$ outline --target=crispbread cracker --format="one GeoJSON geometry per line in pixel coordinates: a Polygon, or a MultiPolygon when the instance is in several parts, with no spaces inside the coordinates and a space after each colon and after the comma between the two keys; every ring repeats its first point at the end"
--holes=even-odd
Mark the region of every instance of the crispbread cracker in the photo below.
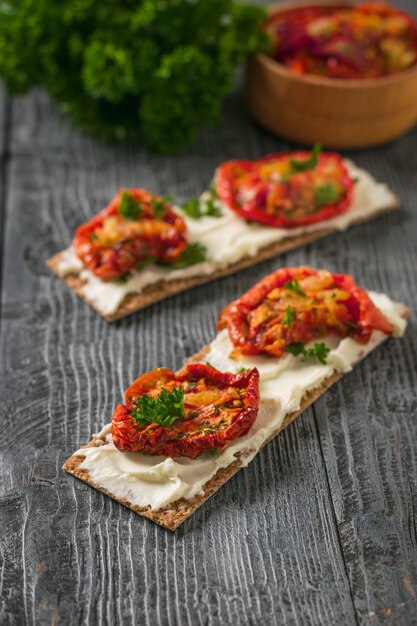
{"type": "MultiPolygon", "coordinates": [[[[134,511],[138,514],[151,520],[170,530],[174,530],[190,516],[242,467],[241,456],[238,452],[235,461],[224,468],[220,468],[214,476],[203,486],[204,494],[195,496],[191,499],[181,498],[160,509],[154,510],[150,506],[140,507],[131,503],[125,499],[115,497],[110,491],[95,484],[90,477],[88,470],[79,468],[85,457],[74,454],[63,465],[64,470],[134,511]]],[[[335,372],[317,387],[305,393],[301,402],[300,409],[286,415],[282,424],[262,445],[262,447],[269,443],[273,438],[293,421],[309,406],[329,388],[341,378],[343,374],[335,372]]],[[[198,362],[202,360],[209,350],[209,346],[205,346],[201,351],[190,358],[188,362],[198,362]]],[[[85,447],[95,446],[104,444],[105,440],[96,436],[85,447]]],[[[401,304],[403,317],[407,319],[411,312],[406,306],[401,304]]]]}
{"type": "MultiPolygon", "coordinates": [[[[127,295],[114,314],[106,314],[99,310],[82,290],[84,283],[83,279],[76,273],[65,274],[59,270],[59,264],[63,253],[58,253],[47,261],[47,266],[96,311],[109,322],[115,321],[150,305],[180,292],[241,270],[285,252],[309,243],[325,236],[339,231],[334,228],[324,228],[319,230],[304,233],[300,235],[290,236],[280,241],[261,248],[255,256],[248,256],[222,269],[216,270],[210,275],[204,275],[163,282],[163,281],[146,286],[141,293],[132,293],[127,295]]],[[[381,215],[399,209],[400,203],[397,198],[390,204],[376,212],[371,216],[354,220],[353,225],[368,221],[381,215]]]]}
{"type": "MultiPolygon", "coordinates": [[[[211,496],[241,468],[240,456],[227,467],[219,469],[215,475],[204,485],[204,495],[198,495],[189,500],[184,498],[179,499],[160,509],[154,510],[150,507],[140,507],[131,503],[127,500],[118,498],[106,489],[96,485],[89,475],[88,471],[79,467],[84,460],[83,456],[72,455],[63,466],[64,470],[127,507],[138,514],[159,524],[170,530],[174,530],[191,515],[211,496]]],[[[268,443],[282,430],[288,425],[333,384],[341,378],[341,374],[335,373],[327,379],[317,388],[305,394],[299,410],[286,416],[281,426],[263,443],[262,447],[268,443]]],[[[101,445],[105,441],[97,437],[88,443],[86,447],[101,445]]]]}

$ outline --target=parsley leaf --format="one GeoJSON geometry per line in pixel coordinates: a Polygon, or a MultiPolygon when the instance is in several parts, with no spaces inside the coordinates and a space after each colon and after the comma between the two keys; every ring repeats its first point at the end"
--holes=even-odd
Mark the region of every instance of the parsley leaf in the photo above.
{"type": "Polygon", "coordinates": [[[299,282],[296,278],[294,278],[286,283],[283,288],[294,292],[300,295],[305,295],[305,294],[299,282]]]}
{"type": "Polygon", "coordinates": [[[151,200],[151,204],[155,218],[159,219],[163,217],[166,213],[169,206],[168,206],[172,199],[170,196],[166,196],[159,199],[155,199],[151,200]]]}
{"type": "Polygon", "coordinates": [[[285,350],[289,353],[295,356],[297,356],[301,354],[304,354],[305,350],[305,344],[301,342],[293,342],[288,345],[285,350]]]}
{"type": "Polygon", "coordinates": [[[205,261],[207,252],[206,247],[198,243],[193,244],[189,244],[183,251],[179,257],[174,261],[166,265],[175,269],[179,269],[187,267],[205,261]]]}
{"type": "Polygon", "coordinates": [[[119,284],[124,284],[129,280],[131,276],[130,272],[126,272],[115,279],[114,280],[113,282],[119,284]]]}
{"type": "Polygon", "coordinates": [[[321,144],[317,143],[312,147],[311,156],[307,159],[302,161],[295,159],[290,159],[291,174],[298,173],[313,169],[317,166],[319,156],[322,150],[321,144]]]}
{"type": "Polygon", "coordinates": [[[206,209],[206,214],[207,216],[216,217],[220,217],[223,215],[221,211],[214,203],[212,199],[207,200],[205,207],[206,209]]]}
{"type": "Polygon", "coordinates": [[[200,219],[207,216],[212,217],[222,217],[222,212],[217,208],[212,199],[206,201],[202,201],[198,198],[188,201],[179,207],[187,216],[193,219],[200,219]]]}
{"type": "Polygon", "coordinates": [[[138,271],[142,270],[148,266],[149,265],[156,263],[157,261],[156,257],[152,256],[148,256],[137,263],[136,268],[138,271]]]}
{"type": "Polygon", "coordinates": [[[212,197],[216,199],[218,198],[218,195],[215,182],[214,181],[209,185],[208,190],[212,197]]]}
{"type": "Polygon", "coordinates": [[[316,358],[321,364],[326,364],[327,356],[330,350],[324,343],[320,342],[321,343],[316,343],[313,347],[309,349],[304,351],[305,358],[316,358]]]}
{"type": "Polygon", "coordinates": [[[306,349],[304,343],[300,342],[294,342],[289,344],[286,348],[286,352],[288,352],[295,356],[302,354],[305,359],[309,359],[315,358],[322,364],[326,364],[327,355],[331,350],[322,342],[314,344],[313,348],[306,349]]]}
{"type": "Polygon", "coordinates": [[[289,326],[291,326],[295,316],[295,313],[293,309],[289,306],[288,306],[285,311],[285,312],[284,316],[282,320],[282,324],[289,326]]]}
{"type": "Polygon", "coordinates": [[[127,220],[135,220],[139,218],[143,210],[140,202],[133,197],[129,192],[123,192],[119,206],[118,210],[120,215],[127,220]]]}
{"type": "Polygon", "coordinates": [[[340,192],[337,185],[331,182],[329,183],[324,183],[318,186],[315,191],[315,208],[318,209],[325,205],[330,204],[337,202],[340,198],[340,192]]]}
{"type": "Polygon", "coordinates": [[[243,367],[240,367],[236,369],[236,373],[238,373],[239,374],[249,370],[251,368],[246,368],[242,366],[243,367]]]}
{"type": "Polygon", "coordinates": [[[180,386],[174,388],[170,391],[164,388],[161,391],[158,397],[153,398],[145,394],[137,398],[133,403],[131,410],[131,415],[140,427],[152,423],[168,428],[177,420],[185,417],[184,402],[184,389],[180,386]]]}

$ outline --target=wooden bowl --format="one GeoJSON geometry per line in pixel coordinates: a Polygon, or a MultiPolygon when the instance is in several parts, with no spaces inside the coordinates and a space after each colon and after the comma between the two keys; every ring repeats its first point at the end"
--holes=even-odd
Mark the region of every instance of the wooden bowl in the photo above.
{"type": "MultiPolygon", "coordinates": [[[[250,57],[247,64],[247,94],[249,109],[255,120],[267,129],[280,136],[302,144],[322,143],[326,147],[348,149],[374,146],[392,140],[409,130],[417,121],[417,65],[389,77],[357,80],[328,78],[311,75],[298,76],[281,64],[265,54],[258,54],[250,57]]],[[[352,6],[354,2],[338,2],[334,0],[310,0],[297,2],[285,2],[269,7],[272,12],[305,6],[352,6]]]]}

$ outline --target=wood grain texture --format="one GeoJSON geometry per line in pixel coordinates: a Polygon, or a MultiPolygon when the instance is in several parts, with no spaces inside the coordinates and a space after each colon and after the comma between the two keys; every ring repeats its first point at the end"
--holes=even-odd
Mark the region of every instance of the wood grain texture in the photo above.
{"type": "MultiPolygon", "coordinates": [[[[291,146],[254,127],[242,104],[241,87],[226,103],[224,120],[216,130],[201,133],[196,145],[174,158],[153,156],[137,146],[103,147],[71,128],[42,91],[12,101],[6,180],[1,204],[4,208],[0,383],[2,432],[0,440],[0,624],[81,624],[210,625],[239,624],[340,625],[417,625],[417,523],[417,326],[412,318],[405,340],[385,344],[319,400],[267,447],[172,535],[63,473],[60,467],[71,452],[97,432],[130,380],[141,372],[162,363],[174,368],[214,337],[214,323],[218,310],[278,264],[273,260],[176,296],[110,326],[50,275],[44,261],[67,244],[76,225],[96,213],[116,187],[143,184],[158,192],[172,193],[181,200],[196,196],[207,184],[216,164],[230,157],[253,158],[291,146]]],[[[403,210],[357,228],[322,240],[280,257],[279,264],[307,263],[353,273],[365,287],[386,292],[417,310],[417,131],[394,143],[375,150],[348,154],[399,194],[403,210]]],[[[414,1],[395,3],[417,13],[414,1]]]]}

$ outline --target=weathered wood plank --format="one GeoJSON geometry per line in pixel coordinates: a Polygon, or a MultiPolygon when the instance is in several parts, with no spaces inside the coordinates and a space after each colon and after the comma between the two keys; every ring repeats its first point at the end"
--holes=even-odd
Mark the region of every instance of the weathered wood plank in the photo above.
{"type": "MultiPolygon", "coordinates": [[[[315,409],[321,443],[332,493],[339,533],[351,583],[355,605],[361,623],[372,623],[379,620],[397,624],[417,624],[417,564],[416,553],[417,537],[415,516],[417,489],[416,419],[417,415],[416,389],[417,381],[417,329],[412,320],[404,341],[382,347],[377,359],[369,359],[341,385],[316,404],[315,409]]],[[[415,240],[417,232],[417,177],[411,173],[417,171],[417,131],[394,144],[356,157],[362,165],[371,169],[399,192],[403,205],[403,214],[379,222],[377,229],[367,226],[357,231],[355,238],[345,237],[345,244],[336,248],[335,242],[325,241],[319,253],[340,268],[348,261],[350,269],[365,282],[378,289],[390,291],[395,298],[405,301],[415,312],[417,305],[416,291],[417,255],[415,240]]]]}
{"type": "MultiPolygon", "coordinates": [[[[4,237],[3,237],[5,218],[5,210],[7,179],[7,169],[10,128],[10,99],[1,80],[0,83],[0,268],[1,270],[1,260],[3,257],[3,249],[4,237]]],[[[0,270],[0,295],[1,293],[2,277],[2,273],[0,270]]],[[[0,318],[0,332],[1,330],[1,316],[0,318]]],[[[1,298],[0,300],[0,308],[1,306],[1,298]]]]}
{"type": "MultiPolygon", "coordinates": [[[[201,148],[175,159],[151,157],[137,149],[118,148],[106,164],[101,147],[67,154],[62,149],[42,147],[34,160],[29,144],[14,143],[5,256],[3,372],[8,372],[4,418],[14,399],[15,431],[7,432],[2,443],[9,474],[7,497],[22,497],[25,505],[14,521],[25,529],[24,556],[15,563],[16,573],[25,583],[23,601],[8,602],[7,615],[33,624],[37,618],[90,623],[133,622],[132,615],[146,615],[146,623],[228,623],[236,620],[251,623],[277,616],[290,623],[329,623],[354,621],[353,607],[335,526],[312,413],[306,414],[297,429],[282,437],[174,536],[137,520],[113,503],[61,474],[60,463],[107,419],[124,386],[137,373],[163,362],[174,367],[214,336],[214,320],[219,308],[275,264],[271,263],[173,298],[110,328],[48,274],[42,264],[46,257],[69,241],[74,227],[120,186],[137,182],[153,186],[159,176],[175,194],[194,195],[205,185],[215,164],[224,157],[222,130],[201,139],[201,148]],[[193,163],[200,151],[202,163],[193,163]]],[[[248,124],[245,114],[236,120],[235,105],[229,107],[227,129],[233,117],[236,142],[240,141],[248,124]]],[[[15,103],[20,121],[42,110],[42,95],[38,104],[23,114],[25,99],[15,103]]],[[[42,124],[27,123],[38,130],[52,117],[49,111],[42,124]]],[[[250,127],[254,142],[259,133],[250,127]]]]}
{"type": "Polygon", "coordinates": [[[289,146],[250,124],[238,91],[227,103],[224,122],[217,130],[202,133],[197,145],[175,158],[151,156],[139,147],[103,147],[73,130],[41,91],[14,101],[6,209],[0,379],[1,418],[5,424],[0,442],[0,522],[1,526],[0,621],[6,624],[135,624],[379,624],[416,624],[416,490],[417,330],[413,320],[405,341],[386,344],[270,445],[174,535],[137,518],[112,501],[64,475],[60,468],[64,459],[102,425],[126,385],[138,373],[162,363],[175,367],[213,337],[215,316],[221,307],[279,264],[307,263],[353,273],[364,285],[383,290],[417,310],[416,280],[417,276],[417,131],[384,148],[352,154],[359,164],[388,182],[401,197],[404,211],[292,253],[212,284],[184,293],[109,327],[45,270],[44,260],[69,242],[75,225],[99,209],[118,186],[140,184],[186,199],[201,192],[218,162],[238,155],[251,158],[289,146]]]}

